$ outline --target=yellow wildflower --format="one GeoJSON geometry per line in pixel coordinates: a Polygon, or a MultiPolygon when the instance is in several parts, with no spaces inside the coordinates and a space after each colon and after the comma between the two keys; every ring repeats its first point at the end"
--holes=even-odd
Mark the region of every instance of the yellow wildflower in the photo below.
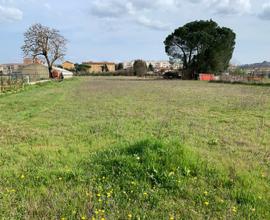
{"type": "Polygon", "coordinates": [[[174,217],[172,216],[171,215],[169,220],[174,220],[174,217]]]}
{"type": "Polygon", "coordinates": [[[24,179],[26,177],[23,175],[21,175],[21,179],[24,179]]]}
{"type": "Polygon", "coordinates": [[[101,220],[105,220],[104,216],[103,218],[102,216],[101,220]]]}
{"type": "Polygon", "coordinates": [[[209,204],[208,200],[207,202],[206,200],[204,203],[205,206],[208,206],[209,204]]]}
{"type": "Polygon", "coordinates": [[[144,192],[143,194],[144,196],[148,196],[148,193],[144,192]]]}
{"type": "Polygon", "coordinates": [[[204,195],[207,196],[208,194],[208,192],[206,191],[204,191],[204,195]]]}
{"type": "Polygon", "coordinates": [[[234,206],[232,209],[232,210],[235,214],[237,212],[237,208],[234,206]]]}
{"type": "Polygon", "coordinates": [[[86,220],[86,218],[87,217],[83,216],[82,215],[81,220],[86,220]]]}
{"type": "Polygon", "coordinates": [[[101,193],[100,195],[98,192],[97,197],[101,197],[101,193]]]}
{"type": "Polygon", "coordinates": [[[128,214],[128,218],[132,219],[130,218],[132,218],[132,214],[128,214]]]}

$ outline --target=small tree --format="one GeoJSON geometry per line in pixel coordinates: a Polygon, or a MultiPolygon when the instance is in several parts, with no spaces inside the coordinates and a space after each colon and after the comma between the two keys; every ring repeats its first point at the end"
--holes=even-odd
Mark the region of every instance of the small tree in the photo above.
{"type": "Polygon", "coordinates": [[[151,62],[148,67],[148,71],[153,72],[154,71],[154,67],[151,62]]]}
{"type": "Polygon", "coordinates": [[[134,63],[133,67],[134,73],[134,75],[139,76],[143,76],[147,74],[147,65],[145,61],[141,60],[136,60],[134,63]]]}
{"type": "Polygon", "coordinates": [[[116,70],[123,70],[124,68],[124,64],[122,63],[120,63],[116,65],[116,70]]]}
{"type": "Polygon", "coordinates": [[[40,24],[33,24],[24,34],[24,44],[22,47],[25,56],[30,56],[34,59],[38,57],[44,57],[47,63],[49,72],[49,77],[53,79],[53,65],[58,59],[62,59],[65,56],[67,40],[62,36],[58,30],[44,26],[40,24]]]}
{"type": "Polygon", "coordinates": [[[88,70],[91,69],[91,66],[90,66],[86,64],[77,64],[76,62],[75,67],[75,72],[78,74],[86,74],[90,71],[88,70]]]}

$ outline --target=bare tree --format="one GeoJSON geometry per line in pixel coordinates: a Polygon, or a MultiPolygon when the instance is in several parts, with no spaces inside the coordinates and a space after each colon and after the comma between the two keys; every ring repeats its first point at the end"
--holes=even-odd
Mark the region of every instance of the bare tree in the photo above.
{"type": "Polygon", "coordinates": [[[53,78],[52,71],[53,73],[53,65],[55,61],[64,57],[65,56],[67,40],[62,36],[58,30],[44,26],[40,24],[33,24],[24,34],[24,44],[22,47],[25,56],[30,56],[34,59],[38,57],[43,56],[47,63],[49,72],[49,78],[53,78]]]}

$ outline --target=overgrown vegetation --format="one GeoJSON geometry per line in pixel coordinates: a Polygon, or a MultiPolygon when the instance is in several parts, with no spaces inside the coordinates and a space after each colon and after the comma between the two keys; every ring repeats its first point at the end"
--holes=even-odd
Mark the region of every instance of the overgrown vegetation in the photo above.
{"type": "Polygon", "coordinates": [[[81,77],[59,83],[52,82],[31,87],[21,93],[0,97],[0,216],[4,219],[163,219],[270,219],[269,204],[270,198],[269,153],[270,133],[269,88],[236,85],[208,84],[204,82],[172,81],[140,81],[127,78],[85,78],[81,77]]]}
{"type": "Polygon", "coordinates": [[[0,73],[0,94],[3,93],[12,92],[20,90],[24,88],[26,81],[26,80],[23,76],[19,77],[18,78],[15,74],[14,76],[8,75],[1,75],[0,73]]]}

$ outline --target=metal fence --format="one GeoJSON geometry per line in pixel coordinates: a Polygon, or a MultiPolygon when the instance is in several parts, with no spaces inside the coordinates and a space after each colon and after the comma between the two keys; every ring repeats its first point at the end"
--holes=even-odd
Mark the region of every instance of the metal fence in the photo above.
{"type": "Polygon", "coordinates": [[[12,73],[8,74],[0,74],[0,93],[11,91],[18,90],[22,88],[26,85],[31,83],[34,82],[40,81],[45,79],[44,76],[40,76],[39,74],[29,74],[15,73],[12,73]]]}
{"type": "Polygon", "coordinates": [[[10,74],[6,75],[0,75],[0,91],[1,93],[10,91],[15,90],[17,90],[23,87],[25,83],[25,81],[22,75],[20,77],[16,75],[10,74]]]}

